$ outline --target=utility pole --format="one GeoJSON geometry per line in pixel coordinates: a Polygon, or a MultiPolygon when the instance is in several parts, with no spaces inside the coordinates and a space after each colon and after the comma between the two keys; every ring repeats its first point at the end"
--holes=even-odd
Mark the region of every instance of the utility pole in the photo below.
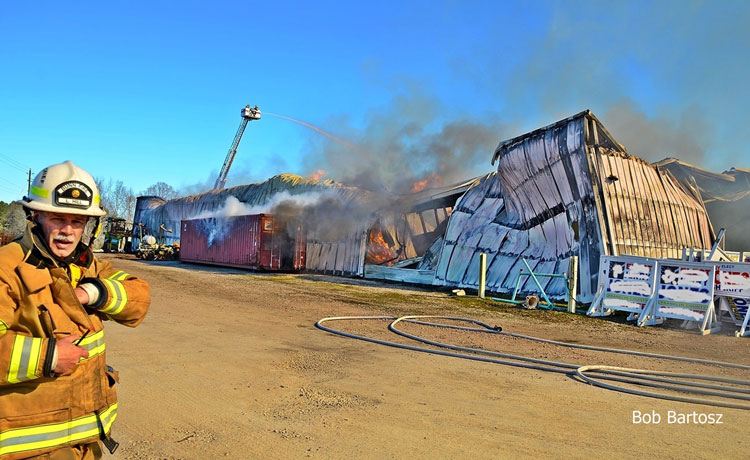
{"type": "Polygon", "coordinates": [[[29,169],[28,174],[28,179],[27,192],[27,196],[31,195],[30,194],[31,175],[32,172],[31,169],[29,169]]]}

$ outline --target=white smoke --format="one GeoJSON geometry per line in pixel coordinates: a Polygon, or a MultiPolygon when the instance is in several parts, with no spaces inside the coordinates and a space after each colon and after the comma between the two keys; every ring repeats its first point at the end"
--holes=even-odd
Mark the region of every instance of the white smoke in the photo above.
{"type": "Polygon", "coordinates": [[[200,225],[203,232],[207,237],[207,243],[209,247],[215,243],[223,240],[231,230],[233,224],[228,218],[239,216],[263,214],[274,214],[279,213],[286,217],[299,217],[307,211],[307,214],[317,214],[313,211],[323,204],[340,203],[342,199],[339,195],[331,191],[317,192],[307,192],[299,194],[292,194],[285,190],[269,197],[264,203],[257,205],[250,205],[241,201],[236,197],[231,195],[227,197],[223,205],[216,210],[200,212],[187,220],[202,219],[200,225]]]}
{"type": "Polygon", "coordinates": [[[188,219],[224,218],[247,215],[253,215],[267,213],[271,213],[275,208],[281,204],[286,204],[293,205],[303,208],[314,206],[323,199],[336,194],[332,192],[307,192],[299,194],[292,194],[285,190],[273,195],[261,205],[250,205],[241,201],[236,197],[231,195],[227,197],[224,203],[220,208],[210,211],[204,211],[188,219]]]}

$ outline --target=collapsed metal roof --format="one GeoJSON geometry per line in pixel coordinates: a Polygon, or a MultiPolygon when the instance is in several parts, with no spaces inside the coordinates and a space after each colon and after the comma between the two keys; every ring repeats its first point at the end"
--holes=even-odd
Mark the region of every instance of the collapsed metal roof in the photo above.
{"type": "MultiPolygon", "coordinates": [[[[481,252],[488,253],[487,289],[496,292],[512,292],[524,258],[535,272],[560,273],[567,270],[570,255],[580,256],[580,301],[591,301],[596,290],[600,255],[628,254],[655,257],[679,257],[682,247],[709,248],[713,237],[707,214],[701,201],[679,185],[670,174],[663,173],[640,158],[628,154],[589,110],[501,143],[492,156],[498,171],[477,180],[456,205],[451,216],[436,268],[435,284],[475,288],[478,284],[478,259],[481,252]]],[[[559,298],[565,295],[563,280],[543,280],[549,295],[559,298]]],[[[528,280],[520,290],[537,291],[528,280]]]]}

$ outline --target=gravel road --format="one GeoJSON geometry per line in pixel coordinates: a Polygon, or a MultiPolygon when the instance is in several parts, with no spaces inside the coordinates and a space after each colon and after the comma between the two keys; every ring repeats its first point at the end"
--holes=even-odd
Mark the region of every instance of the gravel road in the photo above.
{"type": "MultiPolygon", "coordinates": [[[[116,267],[148,280],[152,290],[152,308],[141,326],[133,330],[113,323],[106,326],[108,362],[120,372],[118,419],[112,432],[121,445],[113,459],[284,459],[295,458],[370,459],[473,458],[746,458],[750,411],[687,404],[635,396],[585,385],[569,375],[407,351],[333,335],[314,328],[315,321],[328,316],[434,314],[474,318],[516,332],[565,341],[750,364],[750,340],[725,333],[703,336],[674,327],[638,328],[617,322],[544,311],[527,311],[473,298],[456,298],[443,293],[380,283],[314,275],[266,274],[172,262],[144,262],[124,256],[105,255],[116,267]],[[721,414],[721,424],[668,423],[670,414],[721,414]],[[633,424],[634,411],[661,416],[660,424],[633,424]]],[[[440,341],[538,358],[584,364],[602,364],[750,378],[748,372],[567,348],[519,339],[408,324],[403,329],[440,341]]],[[[387,331],[387,321],[348,321],[330,326],[395,342],[416,344],[387,331]]]]}

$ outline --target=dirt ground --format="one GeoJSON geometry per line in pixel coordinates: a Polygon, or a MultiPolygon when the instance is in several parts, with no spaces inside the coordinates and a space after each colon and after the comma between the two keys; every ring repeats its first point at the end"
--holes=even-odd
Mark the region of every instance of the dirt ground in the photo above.
{"type": "MultiPolygon", "coordinates": [[[[404,350],[338,336],[316,329],[314,323],[327,316],[432,314],[474,318],[509,331],[564,341],[750,364],[750,338],[734,338],[729,327],[721,334],[701,336],[692,331],[666,327],[638,328],[619,322],[546,311],[528,311],[494,302],[389,284],[314,275],[265,274],[172,262],[144,262],[122,256],[104,255],[118,268],[150,281],[153,305],[145,321],[136,330],[109,323],[106,328],[108,363],[120,371],[119,414],[113,433],[121,445],[114,459],[138,459],[439,458],[748,458],[747,438],[750,411],[674,402],[631,395],[588,385],[569,375],[404,350]],[[721,424],[668,423],[669,410],[679,414],[721,414],[721,424]],[[634,411],[661,415],[660,424],[633,424],[634,411]]],[[[439,341],[577,364],[602,364],[729,376],[748,380],[750,372],[574,349],[514,338],[404,323],[403,330],[439,341]]],[[[398,343],[424,346],[387,331],[388,320],[328,322],[334,328],[398,343]]]]}

